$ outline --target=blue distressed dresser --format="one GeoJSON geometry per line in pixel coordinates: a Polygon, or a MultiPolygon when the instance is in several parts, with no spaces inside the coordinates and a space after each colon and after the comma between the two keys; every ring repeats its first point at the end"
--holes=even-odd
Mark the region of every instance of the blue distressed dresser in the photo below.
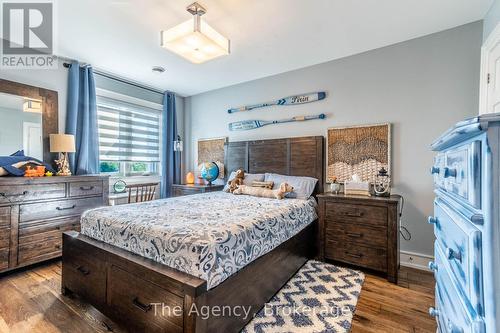
{"type": "Polygon", "coordinates": [[[437,152],[431,171],[435,187],[434,216],[429,217],[428,222],[434,225],[435,241],[435,261],[428,264],[429,268],[434,271],[436,282],[436,305],[429,310],[430,315],[436,317],[439,332],[484,332],[491,333],[500,332],[500,180],[500,114],[492,114],[477,117],[462,121],[446,132],[432,144],[432,149],[437,152]]]}

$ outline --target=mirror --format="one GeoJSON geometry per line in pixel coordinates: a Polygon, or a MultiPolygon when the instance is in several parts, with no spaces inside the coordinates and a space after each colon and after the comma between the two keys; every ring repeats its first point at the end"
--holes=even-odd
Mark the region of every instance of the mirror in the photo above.
{"type": "Polygon", "coordinates": [[[0,156],[10,155],[19,150],[24,150],[24,155],[43,160],[42,125],[42,101],[5,93],[0,93],[0,156]]]}
{"type": "Polygon", "coordinates": [[[42,160],[47,163],[53,165],[57,155],[50,152],[49,135],[59,133],[58,128],[58,97],[57,92],[16,82],[0,79],[0,156],[10,155],[20,150],[24,150],[25,155],[42,160]]]}

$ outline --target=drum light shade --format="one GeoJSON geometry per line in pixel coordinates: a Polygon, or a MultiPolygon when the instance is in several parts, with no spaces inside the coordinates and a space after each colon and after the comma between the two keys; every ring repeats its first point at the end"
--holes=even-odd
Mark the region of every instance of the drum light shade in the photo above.
{"type": "Polygon", "coordinates": [[[75,142],[74,137],[73,135],[65,134],[50,134],[50,152],[58,153],[62,153],[75,152],[75,142]]]}
{"type": "Polygon", "coordinates": [[[187,59],[193,63],[198,64],[226,55],[230,54],[230,41],[207,24],[201,17],[207,11],[197,3],[194,3],[186,9],[193,15],[194,21],[190,20],[180,24],[168,30],[161,32],[161,46],[187,59]]]}

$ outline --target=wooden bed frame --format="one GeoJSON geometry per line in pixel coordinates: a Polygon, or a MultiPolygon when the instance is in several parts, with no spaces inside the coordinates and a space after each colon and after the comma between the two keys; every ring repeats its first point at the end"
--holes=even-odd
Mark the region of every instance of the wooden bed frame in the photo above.
{"type": "MultiPolygon", "coordinates": [[[[206,281],[171,268],[151,260],[75,232],[66,232],[63,237],[62,294],[75,293],[108,316],[135,332],[203,333],[208,332],[239,332],[274,294],[290,279],[305,262],[316,254],[317,220],[299,233],[267,254],[257,259],[214,288],[207,291],[206,281]]],[[[316,194],[322,191],[324,180],[324,137],[301,137],[282,139],[236,142],[227,143],[225,147],[225,162],[228,173],[241,167],[250,173],[272,172],[290,175],[315,177],[319,179],[316,194]]]]}

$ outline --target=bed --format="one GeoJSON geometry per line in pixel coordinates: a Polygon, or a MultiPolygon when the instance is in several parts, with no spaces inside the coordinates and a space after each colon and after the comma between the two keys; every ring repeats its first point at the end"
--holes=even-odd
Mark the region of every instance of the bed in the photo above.
{"type": "MultiPolygon", "coordinates": [[[[238,332],[251,318],[315,252],[316,203],[313,198],[307,200],[289,199],[281,200],[239,196],[221,192],[209,193],[128,205],[94,209],[83,214],[81,222],[81,233],[71,232],[63,235],[63,265],[62,290],[64,294],[75,293],[112,318],[136,331],[159,332],[238,332]]],[[[225,149],[225,162],[228,173],[241,167],[251,173],[271,172],[297,176],[309,176],[319,179],[315,193],[322,191],[324,168],[323,137],[303,137],[271,140],[248,141],[227,143],[225,149]]]]}

